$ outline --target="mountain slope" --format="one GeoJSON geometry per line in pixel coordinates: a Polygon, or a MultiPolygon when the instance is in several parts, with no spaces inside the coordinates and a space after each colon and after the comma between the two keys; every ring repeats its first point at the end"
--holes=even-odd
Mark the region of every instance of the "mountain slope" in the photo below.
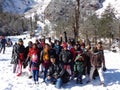
{"type": "MultiPolygon", "coordinates": [[[[51,1],[45,10],[45,14],[46,18],[53,22],[57,22],[56,21],[61,19],[61,18],[66,20],[67,18],[71,18],[71,16],[73,16],[75,12],[75,6],[76,0],[51,0],[51,1]]],[[[80,11],[83,19],[85,15],[86,18],[90,12],[91,14],[91,10],[94,14],[95,11],[103,7],[102,3],[106,0],[79,0],[81,1],[80,4],[80,11]]]]}
{"type": "Polygon", "coordinates": [[[105,0],[105,2],[103,4],[103,8],[100,9],[95,12],[99,15],[101,15],[102,14],[108,5],[110,5],[114,8],[116,12],[115,11],[116,17],[120,17],[120,0],[105,0]]]}
{"type": "Polygon", "coordinates": [[[8,12],[16,13],[20,14],[25,12],[31,9],[32,7],[33,6],[38,3],[41,3],[45,0],[3,0],[2,4],[3,10],[3,11],[8,12]]]}

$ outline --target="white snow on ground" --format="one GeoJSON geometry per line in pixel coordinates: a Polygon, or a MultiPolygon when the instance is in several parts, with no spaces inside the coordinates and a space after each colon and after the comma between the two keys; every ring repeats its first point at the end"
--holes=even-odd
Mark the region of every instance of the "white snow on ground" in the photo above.
{"type": "MultiPolygon", "coordinates": [[[[53,86],[55,85],[49,85],[47,86],[43,83],[38,85],[34,85],[32,79],[28,79],[28,68],[24,69],[23,72],[22,76],[18,77],[17,78],[16,74],[13,74],[12,71],[12,65],[10,64],[11,58],[11,53],[12,49],[11,47],[7,47],[6,49],[6,53],[4,54],[1,53],[0,56],[0,85],[1,83],[0,88],[0,90],[58,90],[53,86]]],[[[119,60],[120,56],[120,53],[115,53],[105,50],[105,54],[106,66],[108,70],[104,73],[105,79],[105,81],[106,87],[100,86],[99,83],[100,83],[99,81],[99,77],[91,83],[89,84],[87,84],[85,82],[87,81],[83,80],[83,82],[84,84],[80,85],[81,84],[75,84],[75,81],[71,81],[68,83],[62,86],[61,90],[120,90],[120,58],[119,60]]],[[[13,36],[15,37],[11,37],[14,42],[15,42],[19,39],[17,38],[22,38],[26,36],[13,36]]],[[[27,43],[27,42],[31,39],[25,39],[24,41],[26,45],[27,43]]],[[[40,83],[42,80],[43,79],[39,79],[40,83]]]]}

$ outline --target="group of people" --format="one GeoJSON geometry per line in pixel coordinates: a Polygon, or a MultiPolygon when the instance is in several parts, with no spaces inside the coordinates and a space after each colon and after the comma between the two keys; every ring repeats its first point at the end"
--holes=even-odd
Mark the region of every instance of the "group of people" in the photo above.
{"type": "Polygon", "coordinates": [[[98,73],[100,77],[101,84],[104,85],[104,80],[103,73],[106,69],[104,55],[102,44],[101,42],[98,42],[95,46],[91,48],[91,44],[85,45],[85,43],[74,42],[71,40],[67,41],[69,42],[64,42],[57,40],[54,41],[56,42],[51,42],[53,41],[49,40],[49,44],[47,43],[45,43],[45,39],[37,39],[34,44],[31,40],[30,42],[29,40],[28,45],[26,48],[22,39],[19,39],[18,42],[13,45],[12,57],[11,64],[13,64],[13,73],[17,73],[17,76],[21,76],[23,67],[24,68],[29,67],[29,73],[30,71],[29,78],[33,78],[33,79],[36,85],[37,84],[39,83],[39,77],[42,71],[43,73],[43,83],[44,81],[47,85],[50,83],[55,84],[56,88],[61,88],[61,86],[65,83],[69,82],[72,78],[74,80],[75,78],[77,85],[78,83],[82,84],[83,83],[82,78],[83,75],[85,75],[87,79],[86,83],[88,83],[92,81],[92,79],[95,79],[96,75],[96,73],[98,73]],[[40,69],[41,66],[41,71],[40,69]]]}

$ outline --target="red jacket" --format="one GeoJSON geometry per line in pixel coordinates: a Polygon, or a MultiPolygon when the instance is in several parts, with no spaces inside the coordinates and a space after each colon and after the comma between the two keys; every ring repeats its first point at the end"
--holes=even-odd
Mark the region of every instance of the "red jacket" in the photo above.
{"type": "Polygon", "coordinates": [[[39,67],[40,61],[39,63],[40,59],[39,61],[40,57],[40,52],[38,48],[34,49],[35,48],[31,48],[29,51],[28,55],[31,59],[32,63],[32,70],[38,70],[39,68],[39,67]]]}

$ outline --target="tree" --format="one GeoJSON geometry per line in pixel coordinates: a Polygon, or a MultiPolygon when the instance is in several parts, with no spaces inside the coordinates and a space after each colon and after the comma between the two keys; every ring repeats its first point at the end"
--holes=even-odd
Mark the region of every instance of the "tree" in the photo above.
{"type": "Polygon", "coordinates": [[[80,0],[76,0],[75,5],[75,22],[73,27],[74,31],[74,36],[76,42],[78,40],[79,30],[79,26],[80,14],[80,0]]]}
{"type": "Polygon", "coordinates": [[[24,33],[22,32],[29,29],[28,28],[29,24],[27,24],[28,21],[25,17],[24,19],[22,15],[7,13],[8,12],[4,13],[3,12],[1,13],[0,14],[0,32],[5,35],[15,35],[24,33]]]}
{"type": "Polygon", "coordinates": [[[113,41],[111,41],[114,37],[114,32],[116,32],[115,29],[115,24],[116,20],[114,7],[113,9],[111,5],[108,5],[104,12],[103,13],[101,17],[99,25],[100,25],[99,32],[101,37],[108,38],[109,38],[109,47],[111,47],[111,42],[113,41]]]}
{"type": "Polygon", "coordinates": [[[99,35],[99,19],[97,15],[95,14],[93,14],[89,19],[91,23],[92,27],[92,33],[94,41],[94,43],[97,43],[97,38],[99,35]]]}

